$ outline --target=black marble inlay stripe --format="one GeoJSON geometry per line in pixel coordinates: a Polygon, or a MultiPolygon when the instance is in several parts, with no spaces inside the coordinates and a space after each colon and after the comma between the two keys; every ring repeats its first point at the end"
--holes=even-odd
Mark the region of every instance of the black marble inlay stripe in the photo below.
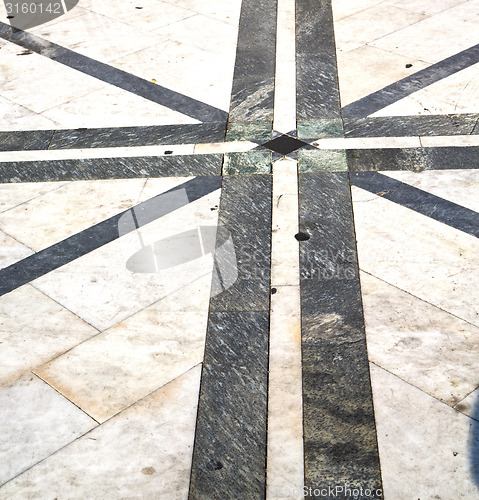
{"type": "MultiPolygon", "coordinates": [[[[219,217],[219,225],[230,232],[234,247],[237,276],[235,284],[210,300],[210,311],[269,311],[269,303],[271,236],[272,192],[272,180],[271,175],[249,175],[227,176],[223,178],[219,217]]],[[[221,268],[230,265],[231,255],[216,254],[216,260],[221,268]]]]}
{"type": "Polygon", "coordinates": [[[269,321],[267,312],[221,312],[210,313],[202,378],[189,498],[195,500],[247,499],[258,500],[265,498],[266,472],[267,379],[268,375],[269,321]]]}
{"type": "Polygon", "coordinates": [[[0,37],[10,42],[49,58],[52,60],[112,85],[178,112],[196,119],[202,122],[222,122],[227,120],[227,113],[224,111],[159,85],[95,60],[53,43],[27,32],[13,28],[4,23],[0,23],[0,37]]]}
{"type": "Polygon", "coordinates": [[[60,130],[56,131],[48,149],[94,148],[160,145],[166,145],[203,143],[220,142],[224,141],[226,130],[226,123],[218,123],[184,124],[173,125],[151,126],[83,129],[69,130],[60,130]]]}
{"type": "Polygon", "coordinates": [[[365,117],[370,115],[422,89],[446,78],[479,62],[479,44],[478,44],[441,61],[371,94],[343,107],[342,112],[343,116],[365,117]]]}
{"type": "Polygon", "coordinates": [[[331,0],[296,0],[296,70],[297,92],[297,121],[323,118],[340,118],[340,104],[335,43],[331,0]]]}
{"type": "MultiPolygon", "coordinates": [[[[66,239],[5,268],[0,271],[0,295],[3,295],[50,272],[119,238],[118,224],[121,217],[131,209],[118,214],[66,239]]],[[[168,191],[137,205],[134,209],[136,214],[141,213],[142,217],[138,221],[138,228],[184,206],[183,197],[164,197],[168,193],[173,193],[180,190],[185,190],[190,203],[222,187],[220,177],[198,177],[179,185],[168,191]],[[164,198],[158,203],[160,196],[164,198]]],[[[125,229],[122,234],[130,232],[125,229]]]]}
{"type": "Polygon", "coordinates": [[[24,131],[0,132],[0,151],[35,150],[47,150],[53,137],[54,131],[44,130],[34,130],[32,131],[24,131]]]}
{"type": "Polygon", "coordinates": [[[479,237],[479,213],[407,184],[377,172],[362,172],[351,175],[351,180],[352,184],[419,213],[476,237],[479,237]]]}
{"type": "MultiPolygon", "coordinates": [[[[300,242],[301,301],[302,319],[302,361],[305,485],[314,492],[308,498],[334,498],[334,496],[315,496],[314,489],[326,490],[337,485],[355,485],[374,490],[381,489],[381,478],[365,335],[351,199],[348,173],[342,172],[326,173],[307,173],[299,175],[300,231],[311,236],[308,240],[300,242]]],[[[380,498],[377,494],[358,498],[380,498]]]]}
{"type": "Polygon", "coordinates": [[[462,147],[444,147],[410,148],[370,149],[355,149],[347,150],[347,158],[350,171],[376,171],[407,170],[415,171],[451,169],[475,169],[479,168],[479,147],[475,146],[466,146],[462,147]]]}
{"type": "Polygon", "coordinates": [[[229,122],[273,122],[276,39],[277,0],[243,0],[241,9],[237,48],[229,117],[229,122]]]}
{"type": "Polygon", "coordinates": [[[479,114],[454,114],[450,115],[436,115],[402,116],[374,117],[358,118],[344,117],[343,121],[345,137],[389,137],[412,136],[428,136],[467,135],[472,134],[479,119],[479,114]]]}
{"type": "Polygon", "coordinates": [[[168,156],[152,157],[103,158],[70,160],[25,161],[19,162],[6,162],[0,163],[0,183],[37,182],[81,180],[118,179],[156,177],[206,176],[211,175],[216,176],[221,175],[223,155],[219,154],[205,155],[168,156]]]}

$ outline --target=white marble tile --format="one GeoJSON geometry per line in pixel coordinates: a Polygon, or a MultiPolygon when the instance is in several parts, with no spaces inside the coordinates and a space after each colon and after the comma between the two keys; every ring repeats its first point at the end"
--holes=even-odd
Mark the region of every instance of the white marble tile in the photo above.
{"type": "Polygon", "coordinates": [[[299,242],[293,237],[298,231],[298,209],[297,162],[286,158],[273,163],[273,201],[272,224],[271,279],[272,286],[283,285],[299,285],[299,242]]]}
{"type": "Polygon", "coordinates": [[[379,4],[367,9],[359,12],[335,22],[334,30],[337,43],[339,48],[344,43],[351,42],[365,44],[424,19],[424,14],[385,4],[379,4]]]}
{"type": "Polygon", "coordinates": [[[0,431],[2,438],[0,444],[0,485],[7,481],[87,432],[98,424],[33,374],[27,374],[10,385],[0,389],[0,431]]]}
{"type": "Polygon", "coordinates": [[[23,130],[47,130],[56,128],[59,124],[30,110],[5,98],[0,96],[0,131],[23,130]]]}
{"type": "Polygon", "coordinates": [[[30,285],[25,285],[0,298],[0,356],[2,360],[0,367],[0,387],[47,362],[82,342],[96,335],[98,331],[30,285]]]}
{"type": "Polygon", "coordinates": [[[66,128],[99,127],[137,126],[195,123],[199,121],[139,96],[112,86],[109,86],[84,96],[73,99],[68,102],[44,111],[42,115],[66,128]]]}
{"type": "Polygon", "coordinates": [[[479,251],[479,242],[477,238],[385,199],[353,187],[352,192],[359,262],[361,269],[479,327],[479,307],[472,298],[476,296],[476,284],[479,279],[479,267],[476,262],[479,251]]]}
{"type": "Polygon", "coordinates": [[[116,498],[157,498],[186,500],[188,496],[189,479],[193,449],[201,366],[197,366],[182,376],[63,449],[7,484],[0,491],[0,498],[28,500],[43,498],[68,498],[74,500],[116,498]]]}
{"type": "Polygon", "coordinates": [[[467,4],[468,2],[464,0],[386,0],[386,4],[421,13],[430,16],[441,12],[463,3],[467,4]]]}
{"type": "Polygon", "coordinates": [[[452,406],[467,396],[476,386],[478,381],[477,368],[479,361],[479,328],[448,314],[441,310],[367,274],[361,273],[361,283],[369,357],[371,361],[442,401],[452,406]]]}
{"type": "Polygon", "coordinates": [[[77,181],[67,183],[55,190],[33,199],[19,206],[0,214],[0,227],[24,244],[38,251],[54,244],[89,227],[129,208],[136,204],[145,180],[141,179],[128,179],[126,180],[111,180],[77,181]]]}
{"type": "Polygon", "coordinates": [[[334,18],[335,21],[338,21],[343,18],[350,16],[359,12],[367,9],[375,5],[381,4],[385,0],[332,0],[332,6],[334,18]]]}
{"type": "Polygon", "coordinates": [[[202,361],[203,357],[207,322],[208,308],[202,311],[162,312],[152,305],[90,340],[78,346],[47,364],[35,370],[36,374],[96,420],[102,422],[171,381],[202,361]]]}
{"type": "Polygon", "coordinates": [[[239,18],[241,6],[241,0],[230,0],[226,1],[222,0],[163,0],[167,3],[175,5],[179,7],[191,10],[236,26],[239,24],[239,18]]]}
{"type": "Polygon", "coordinates": [[[16,262],[25,258],[34,253],[32,249],[24,245],[18,241],[6,234],[2,231],[0,231],[0,269],[7,267],[16,262]]]}
{"type": "Polygon", "coordinates": [[[479,146],[479,135],[459,135],[455,136],[421,136],[421,145],[424,147],[430,147],[453,146],[457,147],[462,146],[479,146]]]}
{"type": "Polygon", "coordinates": [[[338,53],[338,71],[342,107],[385,87],[428,66],[428,64],[415,59],[370,46],[364,46],[344,54],[338,53]],[[411,68],[406,68],[406,64],[413,64],[411,68]]]}
{"type": "Polygon", "coordinates": [[[228,142],[214,143],[210,143],[196,144],[194,148],[194,153],[197,154],[226,153],[233,152],[244,152],[249,151],[257,147],[258,144],[250,141],[226,141],[228,142]]]}
{"type": "Polygon", "coordinates": [[[20,205],[33,199],[55,190],[65,185],[65,182],[21,182],[17,183],[0,183],[0,213],[20,205]]]}
{"type": "Polygon", "coordinates": [[[383,174],[400,181],[457,204],[465,207],[471,210],[479,212],[479,199],[477,195],[479,191],[479,171],[475,169],[464,170],[429,170],[420,172],[402,171],[396,171],[384,172],[383,174]]]}
{"type": "MultiPolygon", "coordinates": [[[[204,254],[199,253],[197,231],[200,226],[216,227],[218,212],[210,209],[219,203],[219,190],[142,227],[140,231],[134,231],[34,281],[35,286],[102,331],[159,300],[207,275],[211,276],[213,261],[212,254],[204,250],[204,254]],[[157,254],[151,254],[152,261],[159,269],[135,271],[133,259],[139,259],[142,254],[145,258],[140,262],[149,263],[148,255],[138,253],[148,251],[154,243],[157,254]]],[[[149,195],[147,190],[140,197],[149,195]]]]}
{"type": "Polygon", "coordinates": [[[88,10],[84,15],[65,20],[48,27],[40,26],[30,31],[34,34],[47,40],[86,56],[104,62],[131,54],[143,48],[157,44],[166,39],[160,35],[150,33],[88,10]]]}
{"type": "Polygon", "coordinates": [[[393,148],[398,148],[421,147],[421,143],[419,137],[414,137],[376,137],[354,138],[338,138],[320,139],[311,144],[321,149],[361,149],[380,148],[384,149],[393,148]]]}
{"type": "MultiPolygon", "coordinates": [[[[470,394],[460,402],[456,404],[454,408],[458,411],[473,418],[479,422],[479,389],[476,389],[470,394]]],[[[479,383],[479,376],[478,381],[479,383]]]]}
{"type": "Polygon", "coordinates": [[[40,113],[54,106],[60,105],[78,96],[84,95],[106,86],[104,82],[57,63],[47,57],[32,53],[25,55],[20,55],[26,50],[9,42],[2,42],[1,47],[2,57],[0,61],[0,95],[8,100],[25,107],[36,113],[40,113]]]}
{"type": "Polygon", "coordinates": [[[476,44],[479,31],[479,16],[477,15],[479,4],[478,0],[471,0],[443,12],[427,18],[417,23],[390,34],[373,42],[372,45],[387,50],[432,63],[438,62],[476,44]]]}
{"type": "Polygon", "coordinates": [[[267,500],[292,499],[298,500],[303,497],[302,492],[304,478],[301,366],[300,286],[280,286],[271,298],[270,345],[268,399],[267,486],[266,495],[267,500]]]}
{"type": "Polygon", "coordinates": [[[384,494],[385,499],[415,500],[420,499],[456,500],[460,499],[471,500],[479,498],[474,469],[477,475],[477,448],[479,444],[479,436],[476,422],[378,367],[371,365],[371,373],[384,494]]]}
{"type": "Polygon", "coordinates": [[[234,69],[235,53],[235,48],[228,46],[230,50],[218,52],[211,48],[207,51],[188,44],[175,41],[169,41],[141,50],[128,56],[111,61],[109,64],[147,80],[156,79],[158,84],[221,109],[228,110],[231,96],[231,83],[234,69]]]}

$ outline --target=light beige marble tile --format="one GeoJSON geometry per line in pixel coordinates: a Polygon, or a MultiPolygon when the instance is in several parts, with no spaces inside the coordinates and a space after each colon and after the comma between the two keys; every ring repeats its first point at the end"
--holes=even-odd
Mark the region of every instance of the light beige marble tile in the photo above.
{"type": "Polygon", "coordinates": [[[145,180],[141,179],[110,180],[80,181],[70,182],[53,191],[48,192],[16,207],[0,214],[0,227],[20,241],[37,251],[52,245],[91,226],[127,209],[136,204],[145,180]]]}
{"type": "Polygon", "coordinates": [[[2,360],[0,367],[0,386],[4,385],[82,342],[96,335],[98,331],[31,286],[26,284],[0,298],[0,356],[2,360]]]}
{"type": "Polygon", "coordinates": [[[116,498],[136,498],[187,499],[194,439],[201,366],[197,366],[182,376],[81,438],[5,485],[0,491],[0,498],[31,500],[42,498],[67,498],[72,500],[116,498]]]}
{"type": "Polygon", "coordinates": [[[88,10],[84,15],[61,21],[49,27],[40,26],[30,31],[34,34],[47,40],[99,61],[106,62],[135,52],[143,48],[157,44],[166,39],[158,34],[153,34],[88,10]]]}
{"type": "MultiPolygon", "coordinates": [[[[473,418],[479,422],[479,389],[474,390],[474,391],[461,401],[455,405],[455,409],[466,415],[473,418]]],[[[477,377],[477,381],[479,382],[479,377],[477,377]]]]}
{"type": "Polygon", "coordinates": [[[220,0],[163,0],[167,3],[175,5],[179,7],[191,10],[213,18],[218,19],[226,23],[227,22],[236,26],[239,24],[239,17],[241,6],[241,0],[230,0],[226,1],[220,0]]]}
{"type": "Polygon", "coordinates": [[[473,464],[474,456],[472,452],[473,447],[479,446],[476,422],[378,367],[371,365],[371,374],[384,495],[386,499],[416,500],[419,498],[445,500],[473,500],[479,498],[473,470],[477,470],[478,463],[473,464]]]}
{"type": "Polygon", "coordinates": [[[428,64],[415,59],[370,46],[364,46],[344,54],[338,54],[338,64],[339,82],[342,107],[387,86],[428,66],[428,64]],[[412,64],[412,68],[406,68],[406,64],[412,64]]]}
{"type": "Polygon", "coordinates": [[[297,162],[286,158],[273,163],[273,201],[272,224],[271,280],[272,286],[283,285],[299,285],[299,242],[293,237],[298,231],[298,209],[297,162]]]}
{"type": "Polygon", "coordinates": [[[267,484],[266,496],[268,500],[291,499],[300,500],[304,481],[303,450],[302,395],[301,371],[300,295],[299,286],[280,286],[271,297],[271,311],[268,403],[267,484]]]}
{"type": "Polygon", "coordinates": [[[441,12],[463,3],[467,4],[468,2],[464,0],[386,0],[386,4],[421,13],[430,16],[441,12]]]}
{"type": "Polygon", "coordinates": [[[479,279],[479,267],[477,263],[479,252],[479,242],[477,238],[385,199],[353,187],[352,192],[359,262],[361,269],[479,327],[479,307],[473,300],[476,294],[476,283],[479,279]]]}
{"type": "Polygon", "coordinates": [[[33,374],[27,374],[10,385],[0,389],[0,433],[2,437],[0,444],[0,484],[6,482],[41,460],[42,460],[93,428],[98,424],[33,374]]]}
{"type": "Polygon", "coordinates": [[[21,130],[38,130],[42,129],[47,130],[56,128],[59,124],[30,110],[22,106],[0,96],[0,131],[21,130]]]}
{"type": "Polygon", "coordinates": [[[33,254],[33,250],[29,248],[13,238],[9,236],[2,231],[0,231],[0,269],[6,268],[12,264],[29,256],[33,254]]]}
{"type": "Polygon", "coordinates": [[[376,5],[380,4],[385,0],[332,0],[332,6],[334,18],[335,21],[339,21],[341,19],[352,15],[376,5]]]}
{"type": "MultiPolygon", "coordinates": [[[[163,217],[100,248],[34,281],[34,285],[100,330],[108,328],[172,293],[194,282],[201,277],[210,276],[213,268],[213,258],[210,253],[196,254],[199,239],[192,233],[200,226],[216,227],[218,211],[210,209],[219,203],[219,190],[218,190],[163,217]],[[139,272],[127,267],[133,256],[140,257],[139,252],[153,244],[157,245],[159,253],[152,256],[160,267],[149,272],[139,272]]],[[[140,197],[149,196],[143,192],[140,197]]]]}
{"type": "Polygon", "coordinates": [[[383,174],[417,188],[467,208],[471,210],[479,212],[479,199],[477,195],[479,191],[479,171],[475,169],[464,170],[429,170],[420,172],[402,171],[396,171],[384,172],[383,174]]]}
{"type": "Polygon", "coordinates": [[[364,138],[338,138],[320,139],[311,144],[321,149],[348,149],[391,148],[398,148],[421,147],[421,143],[419,137],[366,137],[364,138]]]}
{"type": "Polygon", "coordinates": [[[476,44],[479,30],[479,17],[478,13],[479,1],[471,0],[430,17],[410,26],[390,34],[372,42],[374,46],[413,58],[432,63],[438,62],[476,44]]]}
{"type": "Polygon", "coordinates": [[[458,135],[456,136],[423,136],[420,138],[422,147],[430,147],[453,146],[457,147],[464,146],[479,146],[479,135],[458,135]]]}
{"type": "Polygon", "coordinates": [[[0,183],[0,213],[8,210],[49,192],[58,189],[67,183],[64,182],[20,182],[16,183],[0,183]]]}
{"type": "Polygon", "coordinates": [[[452,406],[464,398],[476,387],[478,379],[476,367],[479,363],[479,328],[448,314],[441,310],[367,274],[362,273],[361,280],[369,358],[373,362],[433,396],[452,406]]]}
{"type": "Polygon", "coordinates": [[[80,345],[49,363],[35,370],[36,374],[96,420],[102,422],[166,384],[203,360],[208,308],[201,311],[165,312],[159,311],[153,305],[114,326],[100,335],[80,345]]]}

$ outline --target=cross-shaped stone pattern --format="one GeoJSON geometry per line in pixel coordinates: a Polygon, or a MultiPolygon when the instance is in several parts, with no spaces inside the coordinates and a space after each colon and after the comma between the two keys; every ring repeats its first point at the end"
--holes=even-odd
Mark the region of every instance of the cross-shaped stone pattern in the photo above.
{"type": "Polygon", "coordinates": [[[0,87],[0,275],[0,499],[101,498],[267,499],[344,498],[401,500],[479,498],[479,412],[476,367],[479,360],[479,310],[475,299],[478,277],[479,97],[479,44],[474,0],[435,2],[273,0],[102,2],[98,5],[82,0],[66,4],[66,13],[22,24],[2,6],[0,28],[2,79],[0,87]]]}

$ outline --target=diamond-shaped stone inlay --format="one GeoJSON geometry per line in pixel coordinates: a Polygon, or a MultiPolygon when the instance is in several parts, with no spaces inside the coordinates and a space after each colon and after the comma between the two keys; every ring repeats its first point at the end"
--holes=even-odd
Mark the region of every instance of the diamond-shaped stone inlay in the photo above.
{"type": "Polygon", "coordinates": [[[308,145],[308,143],[302,141],[284,134],[268,142],[261,145],[273,151],[281,154],[286,155],[303,147],[308,145]]]}

